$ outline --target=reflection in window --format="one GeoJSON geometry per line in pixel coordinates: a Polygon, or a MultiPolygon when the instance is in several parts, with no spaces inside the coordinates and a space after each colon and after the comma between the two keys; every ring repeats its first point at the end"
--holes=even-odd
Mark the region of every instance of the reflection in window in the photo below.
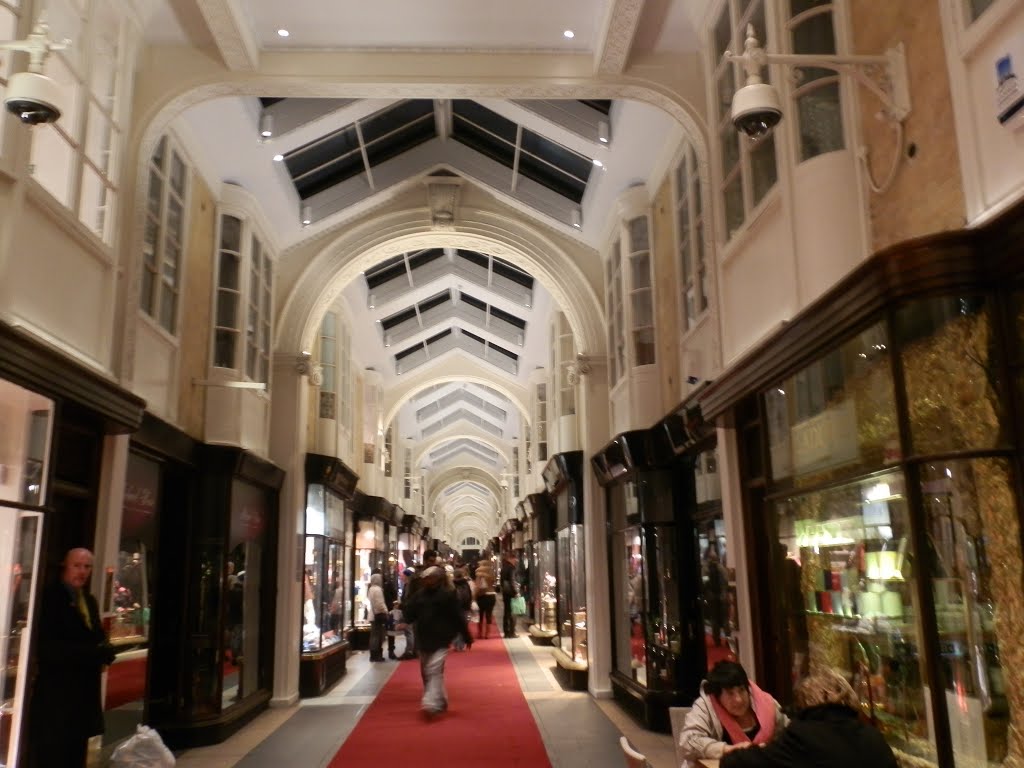
{"type": "Polygon", "coordinates": [[[993,329],[988,302],[979,297],[945,297],[914,302],[899,311],[895,318],[896,338],[900,345],[905,374],[914,453],[928,454],[952,450],[979,449],[1008,446],[1011,440],[1005,430],[1011,425],[1001,410],[997,364],[991,355],[993,329]]]}
{"type": "Polygon", "coordinates": [[[859,696],[863,713],[879,728],[893,747],[918,757],[935,760],[930,729],[914,582],[917,571],[902,473],[889,473],[821,491],[786,498],[775,504],[779,541],[775,561],[782,613],[786,621],[786,660],[794,684],[806,674],[821,669],[834,669],[845,676],[859,696]]]}
{"type": "Polygon", "coordinates": [[[154,550],[156,542],[160,487],[160,468],[158,463],[130,452],[127,465],[120,540],[116,570],[114,575],[112,601],[113,616],[109,633],[111,642],[116,645],[142,642],[148,639],[151,609],[153,604],[154,550]]]}
{"type": "Polygon", "coordinates": [[[936,618],[940,639],[940,668],[957,765],[1001,764],[1007,755],[1011,715],[1000,650],[1020,643],[1011,628],[1012,601],[1005,599],[1020,590],[1022,567],[1018,520],[1007,462],[999,458],[926,463],[921,470],[921,490],[926,509],[936,618]]]}

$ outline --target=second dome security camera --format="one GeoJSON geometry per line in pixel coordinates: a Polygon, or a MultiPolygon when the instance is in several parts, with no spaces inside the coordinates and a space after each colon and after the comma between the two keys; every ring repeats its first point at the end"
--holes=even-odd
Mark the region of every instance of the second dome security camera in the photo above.
{"type": "Polygon", "coordinates": [[[774,86],[761,82],[750,83],[748,79],[748,84],[741,88],[735,93],[732,104],[731,117],[734,126],[750,138],[756,140],[764,138],[782,119],[782,111],[778,93],[774,86]]]}
{"type": "Polygon", "coordinates": [[[62,114],[59,105],[61,98],[59,86],[50,78],[42,74],[31,72],[20,72],[10,78],[4,100],[5,108],[24,123],[32,125],[56,122],[62,114]]]}

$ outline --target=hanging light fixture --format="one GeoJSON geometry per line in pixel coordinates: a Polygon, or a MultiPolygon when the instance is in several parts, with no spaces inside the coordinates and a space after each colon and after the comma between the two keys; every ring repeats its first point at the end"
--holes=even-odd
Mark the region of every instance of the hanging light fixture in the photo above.
{"type": "Polygon", "coordinates": [[[601,143],[608,144],[610,140],[610,127],[607,120],[600,120],[598,123],[598,138],[601,143]]]}
{"type": "Polygon", "coordinates": [[[580,208],[573,208],[570,213],[570,223],[572,227],[577,229],[581,229],[582,225],[582,216],[580,208]]]}
{"type": "Polygon", "coordinates": [[[311,224],[312,220],[312,210],[311,205],[307,204],[303,204],[301,208],[301,222],[303,226],[307,226],[311,224]]]}

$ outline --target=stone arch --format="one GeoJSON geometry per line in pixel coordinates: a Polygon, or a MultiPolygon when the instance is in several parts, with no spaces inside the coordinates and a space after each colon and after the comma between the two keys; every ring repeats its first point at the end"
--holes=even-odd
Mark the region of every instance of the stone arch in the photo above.
{"type": "MultiPolygon", "coordinates": [[[[468,73],[455,83],[452,75],[415,72],[391,75],[376,79],[305,74],[278,75],[229,71],[208,57],[192,56],[187,53],[177,57],[165,56],[147,74],[147,82],[136,90],[142,95],[133,105],[132,132],[126,156],[126,168],[135,168],[134,178],[127,179],[124,192],[125,219],[133,224],[124,242],[128,254],[140,253],[146,212],[146,198],[137,191],[146,189],[149,159],[159,138],[174,118],[195,104],[215,98],[229,96],[260,96],[269,93],[286,93],[296,97],[359,98],[630,99],[655,106],[675,119],[693,143],[705,191],[710,189],[709,130],[703,116],[703,105],[694,106],[676,86],[644,77],[620,75],[567,76],[546,79],[524,76],[523,82],[474,82],[468,73]]],[[[586,335],[573,325],[579,348],[584,354],[601,355],[605,343],[601,329],[588,326],[586,335]]],[[[136,305],[141,287],[140,259],[130,255],[125,260],[130,266],[126,294],[128,305],[136,305]]],[[[293,328],[289,334],[277,333],[275,350],[291,353],[301,351],[303,334],[293,328]]],[[[124,360],[132,357],[135,340],[131,325],[126,331],[124,360]]],[[[293,324],[305,325],[310,319],[311,310],[303,317],[283,317],[293,324]]],[[[714,238],[710,228],[704,228],[707,242],[714,238]]],[[[695,86],[692,94],[699,99],[703,91],[695,86]]]]}
{"type": "Polygon", "coordinates": [[[479,484],[489,491],[495,502],[495,506],[499,515],[502,503],[503,493],[496,479],[490,474],[480,469],[470,467],[460,468],[456,467],[446,470],[430,481],[431,490],[426,500],[426,510],[433,510],[438,496],[448,487],[456,483],[464,481],[471,481],[479,484]]]}
{"type": "Polygon", "coordinates": [[[532,225],[519,218],[512,220],[496,212],[470,207],[460,207],[458,224],[454,231],[434,231],[428,209],[419,208],[390,212],[362,222],[341,232],[337,238],[313,257],[284,301],[277,325],[276,350],[288,351],[312,348],[323,315],[343,290],[365,270],[397,253],[439,247],[466,248],[499,257],[523,269],[538,279],[566,315],[577,341],[577,346],[584,354],[602,356],[605,343],[603,310],[594,290],[569,255],[537,226],[532,225]]]}

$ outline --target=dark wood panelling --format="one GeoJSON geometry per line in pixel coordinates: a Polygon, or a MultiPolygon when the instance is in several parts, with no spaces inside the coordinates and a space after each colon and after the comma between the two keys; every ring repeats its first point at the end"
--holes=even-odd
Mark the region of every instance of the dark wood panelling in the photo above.
{"type": "Polygon", "coordinates": [[[95,372],[80,365],[58,352],[42,345],[25,334],[4,323],[0,323],[0,377],[11,381],[53,399],[77,402],[103,418],[106,431],[110,433],[127,433],[137,429],[142,420],[145,401],[95,372]]]}

